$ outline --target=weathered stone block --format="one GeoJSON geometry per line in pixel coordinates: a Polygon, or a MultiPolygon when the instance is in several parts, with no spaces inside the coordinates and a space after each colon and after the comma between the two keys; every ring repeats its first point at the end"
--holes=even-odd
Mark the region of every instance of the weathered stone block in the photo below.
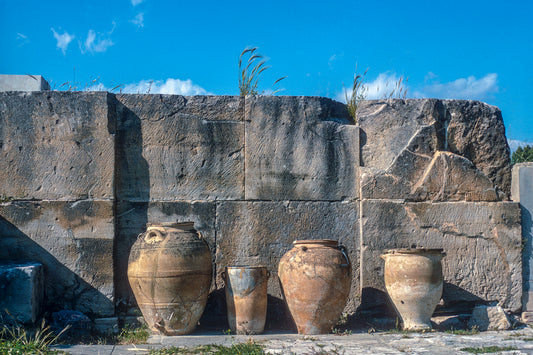
{"type": "Polygon", "coordinates": [[[533,163],[522,163],[513,165],[512,174],[512,200],[520,203],[522,218],[521,222],[522,228],[523,256],[523,261],[524,265],[523,270],[524,283],[523,306],[523,311],[533,311],[533,163]]]}
{"type": "Polygon", "coordinates": [[[48,82],[40,75],[10,75],[0,74],[0,92],[7,91],[37,91],[50,90],[50,86],[48,82]]]}
{"type": "MultiPolygon", "coordinates": [[[[271,274],[269,281],[268,290],[269,295],[278,298],[282,298],[279,282],[277,274],[279,261],[285,253],[293,247],[292,242],[296,240],[307,239],[334,239],[347,248],[352,265],[352,280],[350,297],[345,311],[354,312],[359,304],[360,295],[359,288],[359,241],[358,218],[358,204],[351,202],[297,202],[293,201],[279,202],[218,202],[216,223],[217,237],[216,259],[217,269],[217,285],[223,284],[220,274],[226,266],[246,265],[257,266],[265,266],[271,274]]],[[[269,310],[270,313],[278,310],[269,310]]]]}
{"type": "Polygon", "coordinates": [[[61,92],[54,91],[29,93],[13,92],[0,93],[0,170],[1,174],[0,196],[17,199],[75,200],[84,198],[113,199],[114,160],[114,122],[108,114],[111,99],[110,94],[103,92],[61,92]]]}
{"type": "MultiPolygon", "coordinates": [[[[118,231],[115,243],[115,283],[118,307],[128,307],[136,304],[127,276],[128,260],[131,248],[140,233],[146,232],[146,223],[182,222],[193,221],[195,229],[199,231],[207,242],[212,252],[214,261],[216,247],[215,242],[215,202],[189,202],[179,201],[177,202],[123,202],[117,203],[117,223],[118,231]]],[[[217,288],[213,282],[212,289],[217,288]]]]}
{"type": "Polygon", "coordinates": [[[384,249],[414,247],[443,248],[447,255],[443,260],[444,285],[443,298],[446,304],[464,301],[474,302],[485,301],[496,301],[502,307],[516,312],[521,307],[522,279],[520,220],[519,204],[506,202],[490,203],[468,203],[464,202],[434,203],[406,203],[391,201],[366,200],[362,202],[361,220],[362,226],[362,267],[363,307],[371,307],[387,302],[383,278],[383,269],[384,263],[379,256],[384,249]]]}
{"type": "Polygon", "coordinates": [[[118,95],[116,107],[118,124],[117,149],[117,198],[121,200],[140,201],[166,201],[200,199],[204,200],[227,199],[239,199],[244,197],[244,130],[243,113],[244,99],[239,97],[219,96],[188,97],[173,95],[118,95]]]}
{"type": "Polygon", "coordinates": [[[479,102],[469,101],[445,101],[433,99],[421,100],[393,100],[363,101],[358,108],[358,121],[361,128],[361,159],[363,167],[361,171],[361,197],[369,199],[404,199],[410,201],[434,200],[439,201],[496,201],[508,199],[510,170],[508,149],[501,115],[497,109],[479,102]],[[476,132],[470,141],[464,139],[466,126],[476,132]],[[492,140],[484,139],[485,135],[493,138],[497,146],[494,150],[492,140]]]}
{"type": "Polygon", "coordinates": [[[510,193],[511,181],[510,151],[505,134],[505,128],[500,109],[496,107],[478,101],[466,100],[442,100],[447,110],[447,149],[468,159],[484,174],[508,197],[510,193]]]}
{"type": "Polygon", "coordinates": [[[113,315],[114,311],[113,299],[114,295],[113,278],[113,245],[114,229],[113,206],[112,201],[79,201],[75,202],[59,201],[44,201],[40,202],[15,202],[0,204],[0,260],[12,260],[17,259],[34,260],[44,264],[45,306],[47,310],[70,309],[97,316],[113,315]]]}
{"type": "Polygon", "coordinates": [[[316,97],[288,97],[255,96],[246,98],[246,180],[246,200],[354,200],[357,196],[356,182],[357,167],[359,163],[359,129],[353,125],[344,105],[329,99],[316,97]]]}
{"type": "Polygon", "coordinates": [[[479,305],[474,308],[471,318],[468,323],[468,328],[475,328],[480,331],[497,330],[507,330],[511,329],[511,324],[507,315],[503,309],[499,306],[491,306],[479,305]]]}
{"type": "Polygon", "coordinates": [[[1,321],[8,323],[22,324],[27,323],[35,323],[42,309],[43,293],[43,275],[42,264],[35,262],[30,262],[15,261],[11,262],[0,262],[0,311],[1,321]]]}

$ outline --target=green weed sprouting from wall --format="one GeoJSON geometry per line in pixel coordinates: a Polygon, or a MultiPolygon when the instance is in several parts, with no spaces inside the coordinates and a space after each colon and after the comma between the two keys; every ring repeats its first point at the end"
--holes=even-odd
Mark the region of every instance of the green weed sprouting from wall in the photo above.
{"type": "MultiPolygon", "coordinates": [[[[400,99],[405,99],[407,95],[408,91],[408,87],[407,89],[406,84],[408,82],[408,78],[407,76],[404,80],[403,76],[399,76],[401,77],[394,83],[393,89],[387,90],[388,87],[390,82],[387,82],[386,87],[386,91],[382,94],[381,99],[391,99],[395,98],[400,99]]],[[[379,92],[379,88],[378,86],[378,90],[379,92]]]]}
{"type": "MultiPolygon", "coordinates": [[[[271,67],[266,65],[267,60],[260,54],[256,53],[257,47],[250,47],[252,48],[247,48],[239,55],[239,86],[240,96],[253,95],[259,95],[258,86],[260,76],[264,71],[271,67]],[[246,66],[243,66],[243,57],[248,56],[246,66]]],[[[280,82],[282,80],[286,78],[286,76],[278,79],[274,82],[273,86],[280,82]]],[[[271,93],[274,94],[281,90],[276,90],[271,93]]]]}
{"type": "Polygon", "coordinates": [[[368,71],[368,67],[363,74],[357,74],[357,64],[356,66],[354,77],[352,84],[351,92],[349,93],[345,86],[344,91],[347,107],[348,113],[354,120],[357,124],[357,109],[359,102],[366,99],[367,93],[367,88],[363,85],[365,76],[368,71]]]}

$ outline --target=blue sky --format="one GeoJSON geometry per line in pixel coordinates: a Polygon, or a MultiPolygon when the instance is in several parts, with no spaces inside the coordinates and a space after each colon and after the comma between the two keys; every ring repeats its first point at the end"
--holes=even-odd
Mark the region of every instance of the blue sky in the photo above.
{"type": "Polygon", "coordinates": [[[531,111],[533,88],[533,0],[491,1],[314,1],[181,1],[145,0],[38,1],[0,0],[0,74],[41,74],[57,89],[66,82],[81,89],[111,89],[119,85],[123,92],[143,92],[185,94],[238,94],[238,56],[247,46],[257,46],[259,52],[269,58],[270,69],[263,73],[260,88],[267,91],[278,77],[289,76],[280,83],[284,95],[317,95],[342,100],[343,84],[350,86],[356,63],[360,72],[368,68],[366,80],[371,98],[380,95],[374,88],[407,76],[408,97],[426,97],[476,99],[501,107],[508,139],[533,143],[533,115],[531,111]]]}

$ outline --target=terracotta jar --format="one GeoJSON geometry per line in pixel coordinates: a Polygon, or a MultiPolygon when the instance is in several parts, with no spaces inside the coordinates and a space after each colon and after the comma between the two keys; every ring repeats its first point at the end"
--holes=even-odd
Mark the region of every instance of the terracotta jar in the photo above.
{"type": "Polygon", "coordinates": [[[232,332],[239,334],[258,334],[263,332],[265,324],[267,307],[267,286],[269,273],[265,267],[257,266],[237,266],[233,267],[226,267],[223,276],[225,283],[225,291],[227,307],[227,313],[229,326],[232,332]]]}
{"type": "Polygon", "coordinates": [[[351,279],[351,265],[345,249],[339,246],[336,240],[300,240],[294,242],[294,247],[283,256],[279,264],[279,277],[289,310],[296,324],[299,334],[324,334],[329,333],[338,320],[346,304],[350,289],[351,279]]]}
{"type": "Polygon", "coordinates": [[[210,288],[212,276],[212,262],[210,249],[199,233],[194,228],[192,222],[179,223],[148,224],[146,232],[139,235],[130,252],[128,268],[128,278],[139,307],[150,329],[166,335],[178,335],[187,334],[193,331],[204,310],[210,288]]]}
{"type": "Polygon", "coordinates": [[[385,261],[384,274],[386,290],[396,310],[403,322],[403,330],[421,330],[431,328],[431,317],[442,295],[443,280],[441,260],[445,255],[442,249],[393,249],[385,251],[381,256],[385,261]]]}

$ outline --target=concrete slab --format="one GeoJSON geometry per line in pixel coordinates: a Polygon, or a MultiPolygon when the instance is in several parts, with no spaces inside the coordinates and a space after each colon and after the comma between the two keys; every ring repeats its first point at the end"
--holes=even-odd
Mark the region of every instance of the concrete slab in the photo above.
{"type": "Polygon", "coordinates": [[[42,305],[44,292],[43,275],[43,267],[41,263],[28,261],[29,262],[19,261],[5,262],[0,261],[0,323],[5,322],[15,324],[35,323],[42,309],[42,305]]]}
{"type": "Polygon", "coordinates": [[[5,91],[41,91],[50,90],[50,86],[46,80],[40,75],[31,75],[27,74],[23,75],[12,75],[0,74],[0,92],[5,91]]]}

